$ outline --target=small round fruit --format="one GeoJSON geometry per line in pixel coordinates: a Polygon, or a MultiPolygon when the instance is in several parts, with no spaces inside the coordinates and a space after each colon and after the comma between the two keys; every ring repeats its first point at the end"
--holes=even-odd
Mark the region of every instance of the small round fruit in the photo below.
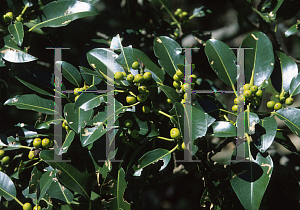
{"type": "Polygon", "coordinates": [[[174,13],[175,16],[178,16],[182,11],[181,7],[180,9],[179,7],[174,13]]]}
{"type": "Polygon", "coordinates": [[[259,88],[255,85],[251,86],[250,90],[252,93],[256,93],[258,89],[259,88]]]}
{"type": "Polygon", "coordinates": [[[183,148],[181,149],[186,149],[185,143],[183,141],[181,147],[183,148]]]}
{"type": "MultiPolygon", "coordinates": [[[[127,76],[126,72],[122,72],[123,75],[126,79],[127,76]]],[[[123,79],[124,79],[124,78],[123,77],[123,79]]]]}
{"type": "Polygon", "coordinates": [[[170,100],[168,97],[167,102],[168,104],[172,104],[171,98],[170,100]]]}
{"type": "Polygon", "coordinates": [[[232,107],[232,111],[233,111],[237,112],[238,108],[238,106],[237,105],[233,105],[232,107]]]}
{"type": "Polygon", "coordinates": [[[267,107],[271,109],[273,109],[275,104],[275,102],[273,101],[268,101],[267,103],[267,107]]]}
{"type": "Polygon", "coordinates": [[[148,98],[146,94],[140,94],[137,96],[137,100],[140,102],[145,102],[147,99],[148,98]]]}
{"type": "Polygon", "coordinates": [[[180,131],[176,128],[172,128],[170,131],[170,136],[171,138],[176,140],[180,139],[181,135],[180,136],[180,131]]]}
{"type": "Polygon", "coordinates": [[[39,138],[35,138],[33,141],[33,146],[36,148],[38,148],[42,146],[42,140],[39,138]]]}
{"type": "Polygon", "coordinates": [[[278,100],[280,97],[277,93],[275,96],[278,100]]]}
{"type": "Polygon", "coordinates": [[[130,134],[132,138],[136,139],[137,138],[139,137],[139,131],[135,129],[133,129],[130,134]]]}
{"type": "Polygon", "coordinates": [[[129,95],[126,97],[126,101],[128,104],[132,104],[136,103],[136,98],[134,97],[135,96],[129,95]]]}
{"type": "Polygon", "coordinates": [[[6,17],[12,19],[13,17],[13,13],[11,12],[7,12],[5,15],[6,17]]]}
{"type": "Polygon", "coordinates": [[[180,86],[180,82],[174,81],[173,80],[173,85],[176,89],[180,89],[181,85],[180,86]]]}
{"type": "Polygon", "coordinates": [[[189,90],[189,84],[186,83],[181,86],[181,87],[184,92],[189,90]]]}
{"type": "Polygon", "coordinates": [[[276,103],[274,106],[274,110],[278,110],[282,108],[282,107],[281,103],[276,103]]]}
{"type": "Polygon", "coordinates": [[[48,148],[50,145],[50,140],[48,138],[44,138],[42,141],[42,145],[44,148],[48,148]]]}
{"type": "Polygon", "coordinates": [[[39,206],[34,206],[33,210],[41,210],[41,207],[39,206]]]}
{"type": "Polygon", "coordinates": [[[245,98],[243,94],[241,95],[240,95],[238,99],[239,99],[240,102],[244,102],[245,98]]]}
{"type": "Polygon", "coordinates": [[[23,206],[23,210],[32,210],[32,207],[30,203],[25,203],[23,206]]]}
{"type": "Polygon", "coordinates": [[[8,156],[4,156],[1,161],[3,165],[5,165],[9,164],[10,160],[10,157],[8,156]]]}
{"type": "Polygon", "coordinates": [[[132,63],[132,69],[137,70],[138,70],[140,66],[139,62],[135,61],[132,63]]]}
{"type": "Polygon", "coordinates": [[[152,79],[152,75],[151,72],[145,72],[143,76],[146,81],[148,81],[152,79]]]}
{"type": "Polygon", "coordinates": [[[22,22],[23,20],[23,18],[21,16],[17,16],[19,17],[16,17],[16,21],[18,22],[22,22]]]}
{"type": "Polygon", "coordinates": [[[238,104],[239,103],[239,99],[237,98],[234,99],[234,104],[238,104]]]}
{"type": "Polygon", "coordinates": [[[75,103],[79,97],[79,96],[78,94],[75,98],[75,103]]]}
{"type": "Polygon", "coordinates": [[[126,78],[126,79],[128,82],[132,82],[134,80],[134,76],[132,74],[128,74],[126,78]]]}
{"type": "Polygon", "coordinates": [[[68,127],[68,124],[66,120],[64,120],[62,124],[62,126],[64,129],[67,125],[68,127]]]}
{"type": "Polygon", "coordinates": [[[292,105],[294,101],[293,98],[288,98],[285,100],[285,104],[290,105],[292,105]]]}
{"type": "Polygon", "coordinates": [[[0,158],[1,158],[5,155],[5,151],[4,150],[0,150],[0,158]]]}
{"type": "Polygon", "coordinates": [[[173,77],[174,81],[178,81],[177,82],[181,81],[181,78],[176,74],[175,73],[173,77]]]}
{"type": "Polygon", "coordinates": [[[140,74],[136,74],[138,75],[135,75],[134,80],[135,83],[142,83],[144,81],[144,77],[140,74]]]}
{"type": "Polygon", "coordinates": [[[184,73],[179,69],[176,70],[176,75],[181,78],[185,77],[184,76],[184,73]]]}
{"type": "Polygon", "coordinates": [[[29,160],[30,159],[33,159],[35,155],[34,156],[34,151],[30,151],[28,155],[29,160]]]}
{"type": "Polygon", "coordinates": [[[147,87],[145,86],[142,86],[138,87],[139,94],[140,93],[146,93],[147,89],[147,87]]]}
{"type": "Polygon", "coordinates": [[[131,128],[133,125],[133,121],[130,119],[126,119],[124,122],[124,124],[127,128],[131,128]]]}
{"type": "Polygon", "coordinates": [[[245,98],[251,98],[252,94],[253,93],[249,90],[244,90],[243,96],[244,94],[245,98]]]}
{"type": "Polygon", "coordinates": [[[183,13],[182,11],[182,15],[183,17],[188,15],[188,13],[184,11],[183,13]]]}
{"type": "Polygon", "coordinates": [[[124,76],[122,72],[119,71],[115,73],[114,76],[115,80],[123,80],[124,78],[124,76]]]}
{"type": "Polygon", "coordinates": [[[254,94],[258,97],[262,97],[263,93],[263,91],[261,90],[256,90],[258,91],[254,94]]]}
{"type": "Polygon", "coordinates": [[[75,88],[74,91],[75,96],[76,95],[80,95],[80,92],[81,94],[83,90],[80,88],[75,88]]]}
{"type": "Polygon", "coordinates": [[[143,113],[148,114],[150,111],[150,107],[148,106],[143,106],[142,109],[143,113]]]}
{"type": "Polygon", "coordinates": [[[246,83],[248,84],[246,84],[243,86],[244,90],[250,90],[250,84],[246,83]]]}

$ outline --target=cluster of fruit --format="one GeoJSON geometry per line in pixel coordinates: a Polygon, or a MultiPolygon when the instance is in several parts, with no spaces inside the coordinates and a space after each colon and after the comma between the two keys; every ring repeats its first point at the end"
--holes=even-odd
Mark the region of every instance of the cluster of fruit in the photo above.
{"type": "MultiPolygon", "coordinates": [[[[32,207],[30,203],[25,203],[23,206],[23,210],[32,210],[32,207]]],[[[39,205],[35,205],[37,206],[34,206],[33,210],[41,210],[41,207],[39,205]]]]}
{"type": "Polygon", "coordinates": [[[234,99],[234,105],[232,106],[232,110],[236,112],[237,112],[238,108],[238,104],[243,101],[246,105],[251,102],[251,106],[252,105],[257,108],[258,108],[261,102],[261,99],[263,95],[263,91],[255,85],[252,85],[252,86],[248,83],[243,86],[243,90],[244,90],[243,94],[239,96],[240,97],[234,99]]]}
{"type": "MultiPolygon", "coordinates": [[[[173,76],[173,86],[176,88],[177,92],[182,93],[183,98],[182,99],[181,103],[184,103],[188,97],[186,91],[190,88],[188,83],[185,83],[183,82],[184,78],[184,72],[182,70],[178,69],[177,69],[175,74],[173,76]]],[[[191,89],[193,89],[197,80],[197,76],[193,74],[185,81],[191,81],[191,89]]],[[[169,99],[166,100],[168,101],[166,102],[171,103],[171,100],[169,99]]]]}
{"type": "Polygon", "coordinates": [[[267,103],[267,107],[271,109],[278,110],[282,108],[282,103],[285,103],[287,105],[292,105],[294,101],[292,97],[291,96],[287,97],[288,93],[284,92],[279,95],[275,95],[276,98],[279,99],[280,102],[276,103],[273,101],[268,101],[267,103]]]}
{"type": "MultiPolygon", "coordinates": [[[[49,140],[48,138],[44,138],[42,141],[40,138],[35,138],[33,141],[33,145],[35,148],[39,148],[44,147],[42,148],[49,149],[47,148],[53,147],[54,144],[53,140],[49,140]]],[[[29,160],[30,159],[33,159],[35,157],[35,153],[34,151],[30,151],[28,155],[29,160]]]]}
{"type": "Polygon", "coordinates": [[[180,8],[178,8],[174,13],[175,16],[177,16],[182,19],[183,18],[187,17],[188,15],[189,14],[185,11],[181,11],[183,10],[180,8]]]}
{"type": "MultiPolygon", "coordinates": [[[[10,161],[10,157],[9,156],[5,156],[5,151],[4,150],[0,150],[0,157],[2,165],[8,165],[10,161]]],[[[0,171],[2,171],[2,166],[1,169],[0,171]]]]}
{"type": "Polygon", "coordinates": [[[76,101],[82,92],[86,91],[86,90],[90,87],[85,84],[82,88],[75,88],[73,92],[76,97],[75,96],[75,101],[76,101]]]}

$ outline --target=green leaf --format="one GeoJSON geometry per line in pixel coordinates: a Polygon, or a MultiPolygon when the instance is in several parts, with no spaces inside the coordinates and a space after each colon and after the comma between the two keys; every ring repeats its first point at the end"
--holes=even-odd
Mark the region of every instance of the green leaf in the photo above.
{"type": "Polygon", "coordinates": [[[220,41],[213,39],[211,39],[206,42],[205,51],[207,57],[212,68],[221,80],[228,85],[232,86],[236,83],[237,73],[237,69],[236,65],[237,59],[233,51],[224,43],[220,41]]]}
{"type": "Polygon", "coordinates": [[[106,93],[101,95],[97,94],[99,93],[91,92],[88,91],[92,91],[97,90],[96,86],[91,86],[84,92],[80,94],[75,103],[74,109],[76,109],[80,108],[86,111],[94,108],[99,106],[101,103],[105,102],[103,95],[106,95],[106,93]]]}
{"type": "Polygon", "coordinates": [[[285,36],[288,37],[297,32],[298,32],[298,26],[300,23],[299,21],[298,23],[297,23],[292,26],[285,32],[285,36]]]}
{"type": "Polygon", "coordinates": [[[62,69],[62,75],[70,82],[74,85],[78,87],[80,87],[81,79],[81,77],[78,70],[72,65],[64,61],[58,61],[54,63],[58,69],[62,69]]]}
{"type": "Polygon", "coordinates": [[[80,133],[81,129],[84,127],[85,127],[87,121],[90,120],[93,115],[93,109],[86,111],[83,110],[79,108],[78,109],[74,109],[74,103],[69,103],[65,105],[64,110],[64,114],[70,128],[72,128],[76,133],[80,133]]]}
{"type": "Polygon", "coordinates": [[[49,27],[59,27],[68,25],[71,21],[81,18],[90,16],[99,15],[99,13],[97,9],[92,5],[87,3],[74,0],[62,0],[58,1],[55,1],[51,2],[43,7],[42,14],[42,15],[38,17],[37,22],[37,24],[32,28],[28,30],[30,31],[34,29],[34,28],[49,27]]]}
{"type": "Polygon", "coordinates": [[[244,133],[254,134],[255,132],[255,125],[260,122],[260,120],[257,114],[250,112],[244,111],[246,112],[241,112],[237,117],[237,121],[236,119],[237,125],[237,129],[243,129],[244,133]],[[239,127],[239,123],[240,121],[244,122],[242,127],[243,128],[239,127]]]}
{"type": "Polygon", "coordinates": [[[5,173],[1,172],[0,173],[0,196],[4,196],[4,198],[8,201],[10,201],[16,198],[16,189],[13,182],[5,173]]]}
{"type": "Polygon", "coordinates": [[[74,196],[70,191],[69,189],[68,189],[64,186],[57,180],[56,181],[55,177],[49,188],[47,191],[47,192],[51,198],[57,199],[67,203],[68,204],[70,204],[74,197],[74,196]]]}
{"type": "Polygon", "coordinates": [[[280,120],[284,121],[285,124],[289,127],[291,131],[299,137],[300,137],[300,117],[299,119],[300,110],[296,108],[284,108],[272,113],[277,116],[280,120]]]}
{"type": "Polygon", "coordinates": [[[22,23],[20,22],[18,22],[14,24],[8,26],[8,30],[13,37],[12,40],[16,42],[19,46],[21,46],[23,41],[24,36],[24,32],[22,23]]]}
{"type": "Polygon", "coordinates": [[[233,189],[240,201],[243,206],[246,210],[258,210],[260,206],[263,197],[271,176],[273,169],[273,163],[272,159],[269,154],[267,157],[263,157],[260,153],[258,153],[255,160],[252,156],[250,158],[248,143],[244,143],[239,145],[237,149],[232,153],[236,155],[236,150],[245,150],[245,158],[250,162],[240,162],[231,164],[231,177],[230,181],[233,189]]]}
{"type": "MultiPolygon", "coordinates": [[[[201,106],[199,105],[198,101],[194,101],[196,102],[192,102],[192,137],[193,141],[198,138],[199,138],[203,137],[206,133],[207,132],[207,128],[210,126],[209,121],[208,122],[210,116],[202,110],[201,106]]],[[[211,117],[212,119],[216,120],[215,119],[211,117]]]]}
{"type": "Polygon", "coordinates": [[[280,60],[281,71],[282,75],[282,87],[281,91],[289,92],[290,84],[293,78],[297,76],[298,72],[298,68],[296,63],[289,57],[285,54],[281,52],[277,51],[276,53],[278,56],[280,60]]]}
{"type": "Polygon", "coordinates": [[[285,133],[281,132],[277,132],[276,134],[275,141],[277,142],[295,154],[299,156],[300,156],[300,154],[295,146],[291,140],[285,133]]]}
{"type": "Polygon", "coordinates": [[[45,161],[53,168],[60,171],[58,179],[60,180],[63,185],[85,197],[87,199],[89,199],[90,195],[90,178],[89,174],[86,169],[82,170],[79,170],[70,164],[69,164],[65,162],[55,162],[53,161],[54,155],[54,151],[52,150],[42,150],[40,154],[40,158],[45,161]],[[51,161],[46,161],[49,160],[51,161]]]}
{"type": "Polygon", "coordinates": [[[229,122],[225,121],[217,121],[212,124],[213,132],[213,134],[212,135],[216,137],[235,137],[237,136],[236,127],[237,126],[235,126],[229,122]]]}
{"type": "Polygon", "coordinates": [[[130,204],[123,199],[124,193],[127,186],[127,184],[125,178],[125,173],[123,169],[124,168],[120,168],[118,172],[118,175],[117,180],[115,180],[113,187],[108,191],[114,196],[115,196],[114,198],[109,200],[109,202],[105,202],[105,206],[106,208],[114,210],[114,209],[123,210],[130,210],[130,204]]]}
{"type": "Polygon", "coordinates": [[[87,84],[88,85],[92,85],[92,84],[96,85],[100,84],[100,83],[102,80],[103,76],[100,77],[100,74],[97,72],[89,69],[85,67],[79,66],[80,71],[82,76],[84,80],[87,84]]]}
{"type": "Polygon", "coordinates": [[[145,72],[149,71],[150,72],[152,73],[152,77],[153,77],[155,81],[162,83],[164,82],[164,71],[160,68],[154,63],[153,63],[147,55],[142,51],[138,49],[133,48],[133,55],[135,58],[139,58],[141,62],[145,65],[145,72]]]}
{"type": "Polygon", "coordinates": [[[64,142],[62,146],[62,153],[67,153],[68,150],[70,146],[73,141],[75,136],[75,132],[73,130],[69,130],[67,134],[64,142]]]}
{"type": "Polygon", "coordinates": [[[42,172],[38,170],[36,166],[35,166],[32,171],[31,174],[31,178],[28,185],[29,188],[29,192],[30,194],[36,192],[38,185],[40,179],[42,175],[42,172]]]}
{"type": "Polygon", "coordinates": [[[38,59],[37,58],[28,54],[27,53],[25,50],[21,50],[11,37],[12,36],[8,35],[3,38],[5,45],[4,47],[0,49],[1,57],[6,60],[13,63],[21,63],[33,61],[38,59]]]}
{"type": "Polygon", "coordinates": [[[35,129],[49,129],[51,124],[52,124],[56,125],[61,123],[62,121],[62,119],[54,119],[54,116],[52,115],[50,115],[46,117],[45,120],[46,121],[41,121],[41,119],[37,120],[34,126],[35,129]]]}
{"type": "Polygon", "coordinates": [[[174,104],[175,102],[179,102],[181,101],[181,97],[179,95],[176,91],[176,90],[171,87],[170,87],[166,85],[162,85],[158,87],[160,88],[158,89],[160,89],[164,92],[168,99],[169,98],[172,102],[174,104]]]}
{"type": "Polygon", "coordinates": [[[182,54],[182,50],[180,45],[175,41],[171,38],[164,36],[159,36],[161,37],[157,37],[154,41],[154,50],[155,56],[159,59],[158,61],[161,67],[163,67],[166,72],[172,77],[176,72],[178,63],[179,64],[184,64],[184,55],[182,54]]]}
{"type": "Polygon", "coordinates": [[[54,96],[54,91],[52,94],[47,91],[43,90],[43,89],[36,86],[32,84],[21,79],[16,76],[17,81],[18,80],[26,86],[31,89],[37,92],[38,93],[52,97],[54,96]]]}
{"type": "Polygon", "coordinates": [[[14,105],[18,108],[21,109],[32,110],[38,112],[44,113],[45,114],[54,115],[56,111],[54,111],[54,103],[52,100],[44,99],[34,94],[26,94],[28,95],[16,96],[8,100],[3,104],[6,105],[14,105]]]}
{"type": "Polygon", "coordinates": [[[48,171],[42,175],[42,176],[39,182],[39,187],[37,193],[38,201],[39,201],[43,198],[54,179],[57,172],[58,171],[54,170],[52,171],[48,171]]]}
{"type": "Polygon", "coordinates": [[[296,95],[300,93],[300,72],[296,77],[292,78],[292,80],[290,84],[289,91],[289,93],[291,97],[296,95]]]}
{"type": "Polygon", "coordinates": [[[121,65],[124,66],[129,70],[131,69],[131,66],[133,62],[133,51],[132,46],[124,47],[122,46],[121,39],[119,35],[119,34],[114,37],[113,38],[111,42],[110,49],[116,49],[121,50],[121,54],[116,58],[116,62],[121,65]]]}
{"type": "Polygon", "coordinates": [[[140,176],[143,169],[144,168],[147,166],[160,160],[163,160],[163,166],[161,166],[160,171],[164,169],[168,164],[171,158],[171,151],[165,149],[159,148],[148,152],[143,155],[133,167],[134,172],[135,170],[134,176],[140,176]]]}
{"type": "Polygon", "coordinates": [[[246,48],[253,48],[245,50],[245,78],[247,83],[249,82],[253,71],[254,79],[254,85],[259,86],[266,80],[268,80],[273,70],[275,64],[274,61],[274,57],[272,44],[268,37],[264,33],[260,32],[253,32],[247,36],[242,42],[241,47],[246,48]]]}
{"type": "Polygon", "coordinates": [[[255,145],[262,153],[266,151],[271,145],[276,135],[277,131],[277,123],[274,117],[265,117],[263,120],[262,118],[258,125],[262,126],[255,130],[255,134],[257,135],[257,140],[259,141],[254,141],[255,145]]]}

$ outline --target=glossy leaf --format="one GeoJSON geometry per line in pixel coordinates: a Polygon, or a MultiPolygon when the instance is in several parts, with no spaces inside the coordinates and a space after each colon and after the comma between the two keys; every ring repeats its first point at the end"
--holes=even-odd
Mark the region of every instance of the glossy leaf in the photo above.
{"type": "Polygon", "coordinates": [[[74,85],[78,87],[80,87],[81,79],[81,77],[78,70],[72,65],[64,61],[56,61],[55,64],[57,68],[62,70],[62,75],[70,82],[74,85]]]}
{"type": "Polygon", "coordinates": [[[272,174],[273,168],[273,163],[272,159],[269,154],[267,157],[263,157],[260,153],[258,153],[255,160],[252,156],[250,158],[248,143],[244,143],[239,145],[237,149],[232,153],[236,155],[236,150],[241,149],[245,151],[245,158],[249,161],[239,162],[231,164],[231,177],[230,182],[233,189],[240,201],[243,206],[246,210],[258,210],[260,206],[261,202],[270,179],[272,174]]]}
{"type": "Polygon", "coordinates": [[[59,1],[55,1],[51,2],[43,7],[42,14],[42,15],[38,17],[37,22],[37,24],[32,28],[28,30],[30,31],[34,29],[34,28],[49,27],[59,27],[68,25],[71,21],[81,18],[90,16],[99,15],[99,13],[97,9],[92,5],[87,3],[74,0],[63,0],[59,1]]]}
{"type": "Polygon", "coordinates": [[[38,185],[40,179],[42,175],[42,172],[38,170],[36,166],[35,166],[32,171],[31,174],[31,179],[30,179],[28,187],[29,187],[29,193],[33,193],[36,192],[38,185]]]}
{"type": "Polygon", "coordinates": [[[206,42],[205,51],[207,57],[212,68],[221,80],[228,85],[232,86],[236,83],[237,73],[237,68],[235,63],[237,59],[233,51],[224,43],[220,41],[213,39],[211,39],[206,42]]]}
{"type": "Polygon", "coordinates": [[[298,32],[298,30],[299,26],[298,26],[300,23],[299,21],[298,23],[297,23],[292,26],[285,32],[285,36],[288,37],[297,32],[298,32]]]}
{"type": "Polygon", "coordinates": [[[300,93],[300,72],[296,77],[292,78],[289,89],[289,93],[291,97],[296,95],[300,93]]]}
{"type": "Polygon", "coordinates": [[[67,134],[64,142],[62,146],[62,153],[66,153],[68,150],[70,146],[73,141],[75,136],[75,132],[73,130],[69,130],[67,134]]]}
{"type": "Polygon", "coordinates": [[[35,126],[34,124],[35,129],[49,129],[51,124],[52,124],[56,125],[61,123],[62,121],[62,119],[54,119],[54,116],[53,115],[49,115],[49,117],[48,115],[44,121],[43,121],[40,119],[36,121],[35,126]]]}
{"type": "MultiPolygon", "coordinates": [[[[210,125],[209,119],[210,116],[206,113],[203,110],[199,104],[198,101],[194,101],[196,102],[192,102],[192,137],[193,141],[198,138],[200,138],[204,136],[206,134],[207,130],[207,129],[210,125]]],[[[211,117],[213,121],[212,120],[211,124],[215,119],[211,117]]]]}
{"type": "Polygon", "coordinates": [[[299,119],[300,114],[300,110],[296,108],[283,108],[273,113],[281,120],[284,121],[285,124],[289,127],[291,131],[299,137],[300,137],[300,117],[299,119]]]}
{"type": "Polygon", "coordinates": [[[155,63],[153,63],[147,55],[142,51],[138,49],[133,48],[133,56],[136,58],[140,59],[140,60],[145,66],[145,72],[150,71],[152,73],[152,77],[158,82],[163,83],[164,79],[164,71],[158,67],[155,63]]]}
{"type": "Polygon", "coordinates": [[[170,38],[165,36],[159,36],[161,37],[157,37],[154,41],[154,50],[155,56],[159,59],[158,61],[161,67],[163,67],[166,72],[172,77],[176,72],[178,63],[179,64],[184,64],[184,55],[182,54],[182,50],[180,45],[177,42],[170,38]]]}
{"type": "Polygon", "coordinates": [[[67,203],[68,204],[70,204],[73,199],[74,195],[71,193],[69,189],[68,189],[64,186],[55,178],[54,178],[47,192],[51,198],[57,199],[67,203]]]}
{"type": "Polygon", "coordinates": [[[134,172],[135,170],[134,176],[140,176],[143,169],[144,168],[149,165],[153,163],[155,163],[160,160],[163,160],[163,166],[161,166],[160,171],[164,169],[168,164],[171,158],[171,154],[169,150],[159,148],[148,152],[143,155],[133,167],[134,172]]]}
{"type": "Polygon", "coordinates": [[[237,129],[243,129],[244,133],[254,134],[255,130],[255,125],[260,122],[260,120],[257,114],[250,112],[244,111],[246,112],[241,112],[238,116],[236,122],[237,120],[237,125],[237,129]],[[240,121],[244,122],[242,128],[238,126],[241,125],[238,122],[240,122],[240,121]]]}
{"type": "Polygon", "coordinates": [[[181,100],[181,98],[176,91],[176,90],[171,87],[170,87],[166,85],[163,85],[159,86],[159,88],[160,89],[164,92],[168,99],[169,98],[172,102],[174,104],[176,102],[180,102],[181,100]]]}
{"type": "Polygon", "coordinates": [[[277,51],[279,52],[276,52],[280,60],[280,63],[282,75],[282,90],[285,90],[283,91],[288,92],[290,87],[290,84],[293,78],[297,76],[298,72],[298,68],[296,63],[289,57],[285,54],[281,52],[277,51]]]}
{"type": "Polygon", "coordinates": [[[116,62],[121,65],[126,67],[128,71],[129,69],[130,71],[131,65],[133,62],[133,51],[132,46],[124,47],[122,46],[121,39],[119,35],[119,34],[113,38],[111,42],[110,48],[113,49],[117,49],[121,50],[121,54],[116,58],[116,62]]]}
{"type": "Polygon", "coordinates": [[[26,94],[28,95],[16,96],[8,100],[3,104],[6,105],[13,105],[20,109],[32,110],[38,112],[44,113],[45,114],[54,115],[56,111],[54,111],[54,103],[52,100],[44,99],[34,94],[26,94]]]}
{"type": "Polygon", "coordinates": [[[85,111],[79,108],[78,109],[74,109],[74,103],[69,103],[64,106],[64,114],[70,128],[72,128],[76,133],[80,133],[80,131],[85,125],[88,120],[90,120],[93,115],[93,109],[85,111]]]}
{"type": "Polygon", "coordinates": [[[130,204],[123,199],[124,193],[127,186],[127,184],[125,178],[125,173],[123,169],[124,168],[120,168],[118,172],[118,175],[117,180],[115,180],[114,184],[110,190],[109,191],[114,197],[114,198],[109,200],[109,202],[105,202],[105,207],[109,209],[115,209],[126,210],[130,210],[130,204]]]}
{"type": "Polygon", "coordinates": [[[291,140],[285,133],[281,132],[277,132],[276,134],[275,141],[282,145],[284,147],[292,152],[297,155],[300,156],[300,151],[299,153],[297,149],[291,140]]]}
{"type": "Polygon", "coordinates": [[[29,88],[37,92],[38,93],[49,96],[53,97],[54,96],[54,92],[52,93],[50,93],[47,91],[32,84],[17,77],[15,78],[18,80],[23,84],[29,88]]]}
{"type": "Polygon", "coordinates": [[[84,170],[79,170],[70,164],[66,162],[55,162],[53,161],[54,155],[54,151],[52,150],[42,150],[40,154],[40,158],[45,161],[53,168],[60,171],[58,179],[60,180],[63,185],[85,197],[87,199],[89,199],[90,195],[90,178],[89,174],[86,169],[84,170]],[[46,160],[51,160],[49,161],[46,160]]]}
{"type": "MultiPolygon", "coordinates": [[[[258,123],[259,127],[255,129],[255,134],[257,137],[257,141],[254,141],[255,145],[262,153],[266,151],[271,145],[276,135],[277,131],[277,123],[274,117],[265,117],[264,119],[260,119],[262,120],[258,123]]],[[[254,139],[253,135],[252,138],[253,139],[254,139]]]]}
{"type": "Polygon", "coordinates": [[[213,132],[213,134],[212,135],[216,137],[235,137],[237,136],[236,127],[237,126],[235,126],[229,122],[225,121],[217,121],[212,124],[213,132]]]}
{"type": "Polygon", "coordinates": [[[254,71],[254,85],[259,86],[266,80],[268,80],[273,70],[275,64],[274,61],[274,57],[272,44],[268,37],[264,33],[260,32],[253,32],[247,36],[243,41],[241,45],[242,48],[253,48],[245,50],[245,78],[247,83],[249,82],[253,71],[254,71]]]}
{"type": "Polygon", "coordinates": [[[11,37],[12,36],[8,35],[3,38],[4,40],[5,45],[4,47],[0,49],[1,57],[5,60],[10,61],[8,62],[19,63],[29,62],[32,61],[37,60],[37,58],[28,54],[25,50],[21,50],[11,37]]]}
{"type": "Polygon", "coordinates": [[[78,109],[79,108],[84,110],[85,111],[90,110],[96,107],[100,106],[101,103],[105,102],[103,95],[107,95],[105,94],[99,94],[96,92],[88,92],[91,91],[95,91],[98,89],[94,86],[90,86],[85,92],[81,93],[79,97],[77,99],[74,106],[74,109],[78,109]]]}
{"type": "Polygon", "coordinates": [[[0,173],[0,196],[2,196],[8,201],[10,201],[16,198],[16,189],[13,182],[5,173],[1,172],[0,173]]]}
{"type": "Polygon", "coordinates": [[[24,36],[24,32],[22,23],[20,22],[18,22],[14,24],[8,26],[8,30],[13,37],[12,40],[16,42],[17,44],[17,45],[21,46],[23,41],[24,36]]]}
{"type": "Polygon", "coordinates": [[[80,71],[83,78],[87,85],[93,85],[91,84],[97,85],[101,83],[99,82],[101,82],[103,77],[100,77],[99,79],[99,73],[97,72],[98,73],[97,76],[93,76],[95,73],[96,75],[95,71],[89,69],[85,67],[79,66],[80,71]],[[91,74],[92,73],[94,74],[91,74]]]}
{"type": "Polygon", "coordinates": [[[57,172],[56,170],[52,171],[48,171],[42,175],[42,176],[39,182],[39,187],[37,193],[38,201],[39,201],[43,198],[54,179],[57,172]]]}

